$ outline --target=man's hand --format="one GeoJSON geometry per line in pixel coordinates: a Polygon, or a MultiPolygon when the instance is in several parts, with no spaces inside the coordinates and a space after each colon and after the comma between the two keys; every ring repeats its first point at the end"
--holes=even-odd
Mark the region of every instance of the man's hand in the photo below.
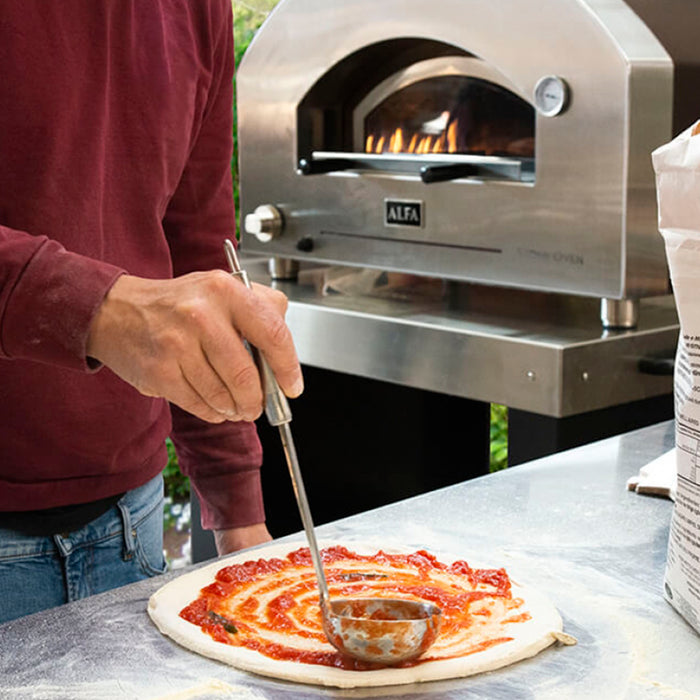
{"type": "Polygon", "coordinates": [[[262,352],[287,396],[296,397],[303,391],[303,380],[290,332],[284,321],[288,301],[281,292],[259,285],[250,290],[238,280],[223,271],[193,273],[170,280],[153,280],[124,275],[115,282],[95,316],[88,338],[87,355],[98,360],[145,395],[163,397],[208,422],[218,423],[227,420],[255,420],[262,412],[262,390],[258,371],[243,342],[244,337],[262,352]]]}
{"type": "Polygon", "coordinates": [[[226,554],[267,542],[273,540],[267,529],[265,523],[260,523],[252,526],[214,531],[215,542],[217,551],[220,556],[226,554]]]}

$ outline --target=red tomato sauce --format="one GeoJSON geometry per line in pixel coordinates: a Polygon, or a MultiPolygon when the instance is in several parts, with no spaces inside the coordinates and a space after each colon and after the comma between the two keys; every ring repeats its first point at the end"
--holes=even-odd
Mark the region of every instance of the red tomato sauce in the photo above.
{"type": "MultiPolygon", "coordinates": [[[[217,572],[214,582],[201,590],[199,597],[180,612],[180,617],[198,626],[215,641],[251,649],[274,659],[329,666],[350,670],[373,670],[381,667],[342,655],[328,644],[328,651],[311,651],[293,647],[294,636],[326,642],[322,627],[315,577],[311,569],[313,565],[308,548],[301,548],[288,554],[286,558],[262,559],[224,567],[217,572]],[[264,632],[289,635],[290,646],[265,638],[264,632]]],[[[324,566],[333,597],[368,597],[375,596],[418,599],[433,603],[443,610],[443,622],[438,638],[458,633],[490,617],[489,601],[499,599],[516,613],[506,618],[503,623],[525,622],[531,618],[528,613],[516,614],[521,601],[512,599],[510,579],[504,569],[472,569],[465,560],[446,565],[424,550],[408,554],[388,554],[381,551],[372,555],[361,555],[340,546],[323,549],[324,566]],[[358,572],[352,569],[353,563],[368,563],[380,570],[380,574],[358,572]],[[450,584],[430,576],[437,573],[448,573],[450,584]],[[350,572],[332,566],[346,561],[350,572]],[[486,605],[471,607],[476,601],[484,601],[486,605]]],[[[469,646],[455,656],[471,654],[511,640],[509,636],[498,636],[469,646]]],[[[418,659],[398,666],[403,668],[438,658],[425,655],[418,659]]]]}

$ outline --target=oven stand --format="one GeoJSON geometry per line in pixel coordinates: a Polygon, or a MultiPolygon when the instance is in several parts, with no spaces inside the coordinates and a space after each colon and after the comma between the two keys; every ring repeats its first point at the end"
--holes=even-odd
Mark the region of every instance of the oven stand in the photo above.
{"type": "MultiPolygon", "coordinates": [[[[318,525],[487,474],[489,467],[490,404],[304,365],[305,392],[291,403],[293,417],[292,428],[314,523],[318,525]]],[[[278,432],[263,419],[256,421],[264,453],[262,477],[268,529],[275,538],[301,531],[301,524],[278,432]]],[[[198,502],[192,496],[192,560],[198,562],[215,556],[213,536],[200,527],[198,502]]]]}
{"type": "Polygon", "coordinates": [[[520,410],[510,409],[508,413],[509,418],[508,433],[508,458],[509,466],[514,466],[555,453],[594,441],[654,424],[674,417],[673,394],[660,396],[567,417],[563,418],[555,418],[520,410]]]}
{"type": "MultiPolygon", "coordinates": [[[[292,402],[294,435],[314,520],[318,525],[486,474],[489,468],[490,403],[476,401],[305,366],[306,393],[292,402]]],[[[520,410],[509,409],[509,463],[511,467],[577,446],[673,418],[673,396],[669,394],[563,418],[554,418],[520,410]]],[[[262,476],[268,527],[275,538],[302,530],[278,434],[263,419],[257,423],[264,454],[262,476]]],[[[192,496],[192,556],[195,563],[217,556],[212,535],[200,527],[198,502],[192,496]]]]}

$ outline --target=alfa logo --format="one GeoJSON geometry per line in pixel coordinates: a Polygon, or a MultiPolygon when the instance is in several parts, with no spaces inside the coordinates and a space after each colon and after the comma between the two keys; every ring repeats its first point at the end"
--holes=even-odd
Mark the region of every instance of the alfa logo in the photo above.
{"type": "Polygon", "coordinates": [[[387,199],[383,201],[385,205],[384,212],[384,220],[385,226],[402,226],[421,227],[423,224],[423,202],[415,200],[399,200],[387,199]]]}

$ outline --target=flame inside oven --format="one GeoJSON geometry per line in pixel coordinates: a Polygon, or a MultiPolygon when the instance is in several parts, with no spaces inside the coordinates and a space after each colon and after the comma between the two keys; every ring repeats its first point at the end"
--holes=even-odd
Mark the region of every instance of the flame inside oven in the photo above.
{"type": "Polygon", "coordinates": [[[366,116],[364,126],[364,152],[374,154],[436,154],[440,153],[534,157],[534,110],[530,104],[502,87],[484,80],[462,76],[441,76],[417,82],[389,95],[366,116]]]}
{"type": "Polygon", "coordinates": [[[441,153],[457,153],[457,140],[458,120],[451,120],[449,111],[444,111],[439,117],[425,124],[423,131],[415,131],[405,134],[403,127],[397,126],[391,134],[381,134],[377,136],[370,134],[365,138],[365,153],[401,153],[418,154],[441,153]],[[429,133],[428,130],[431,124],[439,125],[438,133],[429,133]]]}

